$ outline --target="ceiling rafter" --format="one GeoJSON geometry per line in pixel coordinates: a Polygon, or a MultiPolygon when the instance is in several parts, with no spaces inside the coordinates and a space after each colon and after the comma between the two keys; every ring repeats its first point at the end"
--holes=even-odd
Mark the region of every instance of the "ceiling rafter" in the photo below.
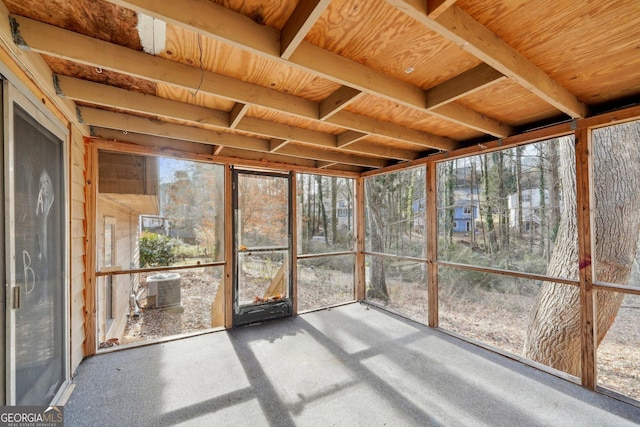
{"type": "Polygon", "coordinates": [[[290,142],[289,140],[274,138],[269,141],[269,152],[276,152],[290,142]]]}
{"type": "Polygon", "coordinates": [[[251,105],[244,103],[235,103],[235,104],[229,114],[229,128],[235,129],[239,123],[247,113],[251,105]]]}
{"type": "Polygon", "coordinates": [[[236,129],[259,135],[292,141],[328,148],[337,148],[336,138],[334,135],[307,129],[292,126],[251,117],[245,117],[239,124],[236,129]]]}
{"type": "Polygon", "coordinates": [[[300,1],[297,5],[294,11],[281,31],[281,52],[280,56],[284,59],[288,59],[303,40],[306,35],[331,2],[331,0],[309,0],[307,1],[300,1]]]}
{"type": "Polygon", "coordinates": [[[429,109],[429,113],[436,116],[451,122],[486,133],[495,137],[505,137],[515,134],[515,128],[504,123],[489,119],[491,121],[491,126],[487,126],[484,120],[489,118],[484,115],[454,102],[449,103],[445,103],[437,107],[429,109]],[[478,123],[477,126],[473,126],[474,121],[478,123]]]}
{"type": "Polygon", "coordinates": [[[429,15],[427,9],[427,3],[423,0],[385,0],[390,4],[419,22],[431,30],[452,41],[468,52],[527,89],[543,100],[564,113],[574,118],[585,118],[588,114],[588,107],[534,64],[510,46],[491,31],[455,5],[448,7],[433,20],[429,15]]]}
{"type": "MultiPolygon", "coordinates": [[[[270,141],[253,137],[233,134],[160,121],[148,118],[132,116],[128,114],[112,112],[88,107],[79,107],[78,111],[81,121],[88,125],[168,138],[247,150],[269,153],[271,149],[270,141]]],[[[310,159],[336,162],[358,166],[381,168],[388,164],[386,159],[371,158],[353,154],[335,152],[307,147],[292,146],[288,144],[278,150],[278,154],[310,159]]]]}
{"type": "MultiPolygon", "coordinates": [[[[119,130],[97,126],[91,126],[91,135],[94,140],[101,140],[107,144],[113,143],[118,144],[122,143],[135,144],[139,146],[151,147],[160,152],[179,157],[185,153],[192,153],[198,155],[203,155],[205,159],[212,161],[212,157],[218,156],[224,161],[234,157],[245,164],[270,162],[276,164],[285,164],[308,168],[316,168],[317,161],[301,158],[292,157],[275,154],[244,150],[227,147],[215,146],[188,141],[181,141],[169,138],[137,133],[129,131],[125,134],[119,130]]],[[[352,166],[338,165],[346,170],[351,170],[352,166]]]]}
{"type": "MultiPolygon", "coordinates": [[[[131,112],[148,114],[160,118],[184,121],[200,125],[205,124],[217,128],[226,129],[225,123],[229,114],[224,112],[171,100],[129,91],[123,89],[66,76],[56,76],[56,87],[60,96],[77,101],[103,107],[114,108],[131,112]]],[[[338,146],[337,137],[333,135],[250,117],[245,117],[236,124],[235,129],[251,133],[271,141],[269,151],[277,151],[286,144],[293,141],[307,145],[329,148],[340,148],[364,138],[366,134],[349,131],[344,132],[350,135],[355,135],[350,142],[345,143],[345,136],[342,137],[343,146],[338,146]]],[[[370,156],[401,160],[415,160],[418,156],[419,152],[399,149],[390,150],[369,144],[344,149],[347,151],[370,156]]]]}
{"type": "Polygon", "coordinates": [[[357,62],[333,53],[312,44],[302,41],[288,59],[283,59],[280,55],[280,32],[273,28],[255,23],[249,18],[212,2],[201,2],[197,0],[184,0],[180,2],[159,2],[155,0],[106,0],[112,3],[168,22],[194,32],[271,59],[291,65],[340,84],[392,101],[405,106],[434,114],[439,117],[497,137],[507,137],[515,131],[510,127],[484,115],[460,105],[445,111],[426,110],[426,95],[424,90],[395,78],[385,75],[357,62]]]}
{"type": "MultiPolygon", "coordinates": [[[[225,129],[229,114],[224,112],[171,100],[129,91],[111,86],[87,81],[66,76],[56,76],[56,85],[59,95],[73,100],[103,107],[114,108],[131,112],[148,114],[160,118],[184,121],[200,125],[209,125],[216,128],[225,129]]],[[[259,137],[272,141],[268,151],[275,152],[287,143],[293,141],[307,145],[329,148],[338,148],[337,137],[333,135],[250,117],[245,117],[236,124],[235,129],[255,134],[259,137]]],[[[418,156],[418,152],[398,149],[390,150],[370,145],[359,148],[351,147],[345,150],[365,155],[401,160],[415,160],[418,156]]],[[[352,143],[367,135],[348,131],[347,132],[358,136],[352,143]]]]}
{"type": "Polygon", "coordinates": [[[304,147],[297,145],[288,144],[279,149],[277,153],[294,157],[300,157],[324,161],[328,161],[355,166],[361,166],[371,168],[381,168],[389,164],[386,159],[371,158],[353,154],[340,152],[329,151],[307,147],[304,147]]]}
{"type": "Polygon", "coordinates": [[[486,64],[481,64],[452,78],[433,88],[426,91],[427,97],[426,105],[428,109],[434,109],[448,103],[467,95],[475,92],[506,78],[507,77],[486,64]]]}
{"type": "Polygon", "coordinates": [[[426,0],[427,6],[427,12],[428,16],[434,19],[436,18],[445,11],[449,8],[454,5],[457,0],[426,0]]]}
{"type": "Polygon", "coordinates": [[[349,145],[359,141],[368,135],[358,132],[354,131],[347,131],[337,136],[337,147],[342,148],[349,145]]]}
{"type": "Polygon", "coordinates": [[[354,101],[364,93],[348,86],[342,86],[320,102],[319,111],[319,117],[322,121],[326,119],[338,112],[354,101]]]}
{"type": "Polygon", "coordinates": [[[230,114],[225,112],[208,108],[141,93],[89,81],[61,75],[55,75],[54,80],[54,85],[59,96],[73,100],[111,108],[117,108],[136,113],[149,114],[156,116],[187,121],[204,125],[208,125],[219,128],[225,128],[229,126],[230,114]]]}
{"type": "Polygon", "coordinates": [[[373,156],[384,158],[393,158],[408,161],[419,159],[419,154],[413,151],[399,149],[395,147],[383,146],[377,146],[365,141],[360,141],[349,144],[342,147],[343,151],[349,151],[355,153],[366,153],[373,156]]]}
{"type": "Polygon", "coordinates": [[[314,102],[275,90],[199,69],[82,35],[27,18],[11,15],[17,24],[16,42],[22,47],[52,56],[114,71],[143,79],[170,84],[187,89],[222,97],[236,102],[256,105],[311,120],[336,124],[344,122],[349,124],[346,128],[364,133],[377,134],[412,143],[425,148],[447,151],[456,148],[458,144],[447,138],[400,126],[385,125],[385,122],[343,111],[338,112],[324,121],[319,119],[319,103],[314,102]],[[393,133],[388,131],[389,127],[393,127],[393,133]]]}
{"type": "Polygon", "coordinates": [[[317,164],[316,166],[321,169],[326,169],[333,166],[337,165],[337,163],[333,162],[317,162],[317,164]]]}
{"type": "Polygon", "coordinates": [[[165,122],[153,119],[87,107],[79,106],[78,111],[79,117],[82,122],[90,125],[126,131],[132,131],[137,133],[191,141],[213,145],[218,145],[254,151],[269,152],[269,144],[267,140],[241,135],[222,132],[217,132],[207,129],[200,128],[165,122]]]}
{"type": "MultiPolygon", "coordinates": [[[[343,111],[330,117],[325,122],[358,132],[374,134],[414,144],[425,149],[431,147],[429,142],[431,135],[409,128],[389,122],[374,119],[346,111],[343,111]],[[363,132],[364,129],[368,129],[368,132],[363,132]]],[[[452,141],[449,144],[443,145],[442,150],[447,151],[454,149],[458,144],[452,141]]]]}

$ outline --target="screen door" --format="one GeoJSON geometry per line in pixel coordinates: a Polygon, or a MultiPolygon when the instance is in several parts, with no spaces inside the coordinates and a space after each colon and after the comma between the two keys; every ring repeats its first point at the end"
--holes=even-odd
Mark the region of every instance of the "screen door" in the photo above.
{"type": "Polygon", "coordinates": [[[233,196],[234,214],[233,218],[234,236],[233,246],[234,254],[234,326],[292,315],[291,252],[291,175],[233,169],[233,196]]]}

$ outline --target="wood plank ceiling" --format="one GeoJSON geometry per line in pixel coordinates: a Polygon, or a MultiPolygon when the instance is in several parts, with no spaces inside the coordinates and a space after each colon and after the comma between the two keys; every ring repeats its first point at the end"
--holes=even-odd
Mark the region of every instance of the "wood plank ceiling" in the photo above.
{"type": "Polygon", "coordinates": [[[41,54],[56,76],[58,95],[76,101],[81,120],[90,125],[95,136],[126,141],[138,134],[150,135],[163,141],[184,140],[210,145],[215,155],[359,172],[416,159],[430,154],[516,134],[541,125],[579,118],[635,102],[640,98],[640,8],[637,0],[600,1],[582,0],[314,0],[180,0],[3,0],[9,11],[16,44],[41,54]]]}

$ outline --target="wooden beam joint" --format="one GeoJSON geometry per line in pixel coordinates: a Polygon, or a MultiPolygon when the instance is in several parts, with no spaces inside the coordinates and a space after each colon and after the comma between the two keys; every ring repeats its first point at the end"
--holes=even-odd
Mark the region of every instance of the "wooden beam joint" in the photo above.
{"type": "Polygon", "coordinates": [[[230,113],[229,122],[229,129],[235,129],[238,125],[249,109],[249,104],[243,103],[235,103],[230,113]]]}
{"type": "Polygon", "coordinates": [[[347,86],[342,86],[335,91],[319,104],[319,119],[324,120],[330,117],[344,108],[356,100],[363,92],[347,86]]]}

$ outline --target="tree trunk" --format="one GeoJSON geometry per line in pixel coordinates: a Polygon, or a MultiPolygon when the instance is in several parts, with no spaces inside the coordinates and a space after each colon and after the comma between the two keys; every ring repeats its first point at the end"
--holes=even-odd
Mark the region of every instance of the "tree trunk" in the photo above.
{"type": "Polygon", "coordinates": [[[494,254],[497,244],[494,227],[492,205],[493,201],[491,195],[489,179],[489,166],[488,157],[486,154],[481,157],[481,165],[484,184],[484,194],[487,195],[485,214],[485,219],[488,237],[488,241],[487,254],[494,254]]]}
{"type": "Polygon", "coordinates": [[[549,226],[550,232],[547,241],[547,252],[551,255],[556,238],[561,217],[560,216],[560,191],[559,164],[557,140],[553,140],[548,145],[548,158],[551,183],[547,186],[549,193],[549,226]]]}
{"type": "Polygon", "coordinates": [[[337,177],[331,177],[331,224],[332,244],[336,245],[337,241],[338,227],[338,221],[337,212],[338,208],[337,195],[337,177]]]}
{"type": "MultiPolygon", "coordinates": [[[[637,122],[603,129],[594,132],[594,173],[595,226],[592,230],[596,241],[594,258],[597,267],[595,274],[598,281],[627,285],[635,258],[640,227],[640,194],[637,190],[640,185],[640,128],[637,122]]],[[[575,286],[544,282],[540,291],[530,321],[524,344],[524,357],[576,376],[580,376],[581,364],[579,288],[575,286]]],[[[570,139],[561,137],[559,146],[560,174],[564,212],[560,221],[556,243],[549,265],[547,275],[552,276],[578,278],[578,249],[577,245],[575,161],[574,148],[570,139]]],[[[598,346],[614,321],[624,295],[620,293],[598,291],[596,295],[597,313],[596,326],[598,346]]]]}
{"type": "MultiPolygon", "coordinates": [[[[366,185],[369,213],[368,217],[370,226],[371,249],[373,252],[384,253],[384,223],[382,210],[383,206],[380,185],[375,178],[366,180],[366,185]]],[[[379,298],[387,301],[389,298],[386,282],[384,263],[384,259],[376,256],[372,256],[370,264],[370,277],[371,289],[367,290],[367,298],[379,298]]]]}
{"type": "Polygon", "coordinates": [[[318,206],[318,210],[319,218],[322,222],[322,228],[324,235],[326,245],[329,244],[328,227],[328,221],[325,207],[324,202],[323,192],[322,177],[321,175],[316,175],[317,191],[319,199],[318,206]]]}
{"type": "MultiPolygon", "coordinates": [[[[551,255],[545,252],[546,247],[545,243],[548,237],[547,228],[546,230],[547,224],[546,218],[547,214],[545,194],[546,182],[546,168],[544,144],[539,144],[539,167],[540,171],[538,188],[540,203],[539,201],[538,215],[540,222],[539,227],[540,249],[540,253],[545,259],[549,260],[551,255]]],[[[575,167],[575,161],[574,163],[574,169],[575,167]]]]}
{"type": "Polygon", "coordinates": [[[499,219],[500,241],[500,249],[509,256],[509,244],[510,238],[509,234],[508,213],[508,202],[507,197],[508,197],[505,180],[505,175],[507,171],[505,164],[503,150],[498,153],[498,207],[499,219]]]}
{"type": "Polygon", "coordinates": [[[522,155],[523,147],[519,145],[516,149],[516,177],[517,211],[515,222],[517,237],[521,239],[523,232],[523,215],[522,208],[523,210],[522,195],[522,155]]]}
{"type": "Polygon", "coordinates": [[[476,166],[474,161],[471,166],[470,175],[470,180],[469,184],[470,190],[471,217],[471,227],[470,238],[472,247],[476,247],[476,235],[475,237],[476,229],[476,207],[475,194],[476,190],[475,185],[476,166]]]}
{"type": "Polygon", "coordinates": [[[454,191],[456,182],[456,172],[454,166],[456,160],[449,162],[449,166],[447,180],[447,196],[446,205],[447,205],[445,226],[447,241],[450,248],[453,242],[453,232],[455,224],[455,195],[454,191]]]}

